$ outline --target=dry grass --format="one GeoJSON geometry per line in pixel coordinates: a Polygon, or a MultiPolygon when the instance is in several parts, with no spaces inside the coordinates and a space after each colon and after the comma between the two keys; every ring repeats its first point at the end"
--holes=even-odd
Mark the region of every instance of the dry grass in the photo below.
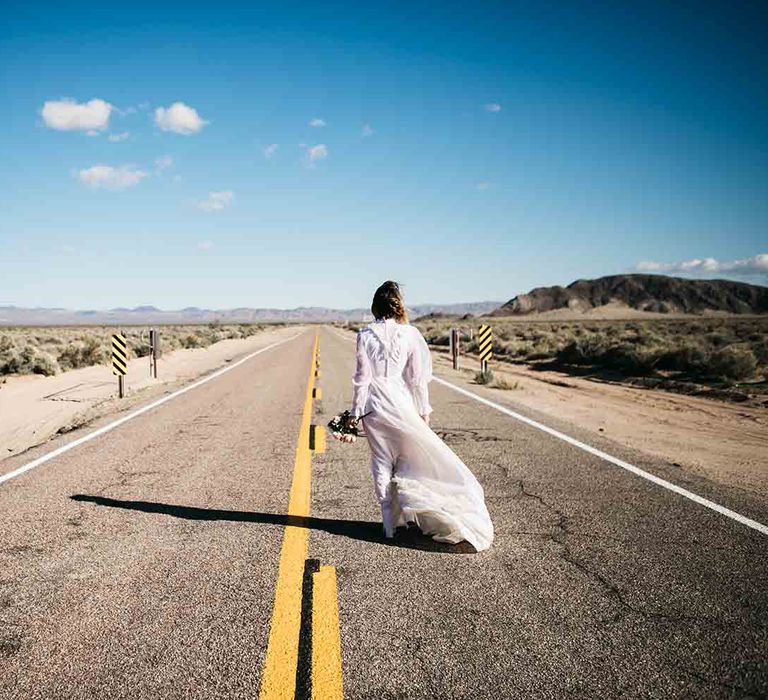
{"type": "MultiPolygon", "coordinates": [[[[474,328],[475,333],[481,322],[490,322],[494,331],[494,355],[496,360],[523,363],[534,367],[558,369],[573,373],[622,381],[630,380],[650,386],[662,382],[671,387],[677,381],[680,391],[692,384],[720,387],[749,386],[750,391],[768,392],[765,386],[768,376],[768,316],[685,317],[645,320],[625,320],[551,321],[502,318],[485,319],[427,318],[415,322],[432,346],[448,347],[450,327],[474,328]]],[[[475,353],[478,342],[465,340],[462,344],[462,352],[475,353]]]]}
{"type": "MultiPolygon", "coordinates": [[[[52,375],[62,371],[110,362],[111,353],[111,336],[116,328],[102,326],[98,327],[72,327],[0,328],[0,375],[17,374],[34,374],[52,375]]],[[[159,327],[161,352],[168,352],[181,348],[203,348],[225,339],[247,338],[265,328],[267,324],[243,324],[221,325],[213,323],[205,325],[176,325],[159,327]]],[[[124,327],[130,357],[143,357],[149,354],[148,327],[124,327]]]]}

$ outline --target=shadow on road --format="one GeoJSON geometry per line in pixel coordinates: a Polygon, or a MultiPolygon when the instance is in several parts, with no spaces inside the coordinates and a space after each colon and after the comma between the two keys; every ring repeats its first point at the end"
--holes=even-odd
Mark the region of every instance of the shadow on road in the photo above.
{"type": "Polygon", "coordinates": [[[341,520],[315,517],[244,511],[202,508],[154,502],[121,500],[98,496],[77,494],[69,497],[75,501],[93,503],[97,505],[163,515],[190,520],[244,522],[299,527],[326,532],[330,534],[344,536],[353,539],[387,546],[455,554],[466,554],[475,553],[475,549],[469,544],[465,542],[453,545],[437,542],[424,535],[416,528],[398,528],[395,538],[386,540],[382,535],[382,523],[367,521],[341,520]]]}

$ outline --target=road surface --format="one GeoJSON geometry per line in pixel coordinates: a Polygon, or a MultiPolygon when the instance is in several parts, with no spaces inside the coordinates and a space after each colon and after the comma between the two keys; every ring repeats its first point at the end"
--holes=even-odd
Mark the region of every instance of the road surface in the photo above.
{"type": "MultiPolygon", "coordinates": [[[[330,441],[325,452],[308,452],[309,421],[321,425],[349,404],[354,336],[324,327],[311,329],[0,484],[0,699],[339,697],[365,699],[628,697],[727,698],[768,696],[768,535],[440,383],[432,383],[433,427],[479,476],[496,530],[495,546],[481,555],[403,532],[393,543],[382,540],[364,440],[350,446],[330,441]]],[[[519,413],[758,523],[768,523],[768,501],[681,472],[675,467],[514,405],[514,391],[502,402],[519,413]]],[[[121,417],[114,416],[0,463],[1,478],[121,417]]],[[[482,398],[491,394],[456,377],[446,379],[482,398]]]]}

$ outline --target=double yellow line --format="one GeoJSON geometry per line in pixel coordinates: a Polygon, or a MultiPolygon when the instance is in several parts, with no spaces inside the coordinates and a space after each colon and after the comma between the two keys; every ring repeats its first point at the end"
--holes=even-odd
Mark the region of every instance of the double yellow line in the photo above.
{"type": "MultiPolygon", "coordinates": [[[[260,700],[295,700],[302,607],[302,587],[305,564],[308,553],[308,528],[288,525],[284,531],[268,645],[260,692],[260,700]]],[[[339,700],[343,697],[336,575],[335,567],[322,565],[319,571],[313,574],[312,625],[312,699],[339,700]]],[[[311,465],[310,432],[314,396],[319,397],[319,391],[315,392],[315,379],[318,375],[319,337],[315,334],[307,389],[295,457],[294,470],[287,515],[295,517],[308,517],[310,510],[311,465]]]]}

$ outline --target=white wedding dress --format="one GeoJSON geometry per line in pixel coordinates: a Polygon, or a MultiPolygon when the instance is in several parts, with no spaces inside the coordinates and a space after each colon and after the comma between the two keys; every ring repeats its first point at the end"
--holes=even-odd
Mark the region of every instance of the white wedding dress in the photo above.
{"type": "Polygon", "coordinates": [[[427,386],[432,377],[432,365],[429,350],[420,332],[415,327],[390,320],[372,322],[360,331],[357,338],[357,364],[353,380],[354,392],[352,412],[357,416],[365,416],[362,422],[371,448],[371,467],[376,495],[381,507],[386,537],[392,537],[397,526],[413,522],[426,534],[441,542],[454,543],[466,540],[479,551],[487,549],[493,541],[493,527],[485,504],[483,489],[472,473],[453,451],[436,435],[420,416],[431,413],[427,386]]]}

